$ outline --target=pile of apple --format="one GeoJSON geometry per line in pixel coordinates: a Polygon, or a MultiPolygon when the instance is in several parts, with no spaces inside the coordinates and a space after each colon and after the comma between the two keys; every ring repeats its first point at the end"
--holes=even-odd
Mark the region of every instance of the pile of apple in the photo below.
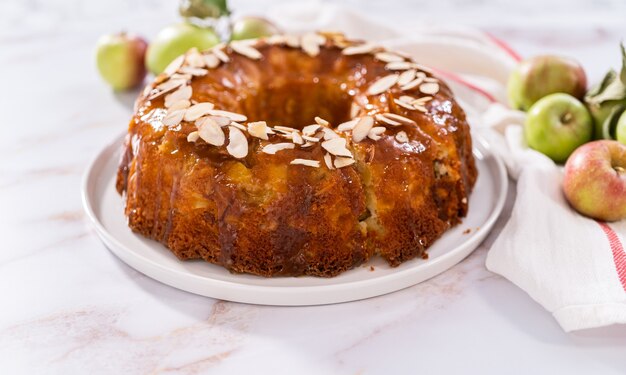
{"type": "Polygon", "coordinates": [[[102,36],[98,42],[96,53],[97,66],[101,76],[114,90],[119,91],[135,88],[143,82],[148,71],[155,75],[160,74],[175,58],[193,48],[200,50],[206,50],[225,40],[239,40],[250,39],[272,35],[278,33],[277,27],[265,19],[257,17],[246,17],[236,20],[231,25],[229,17],[230,13],[225,0],[181,0],[179,11],[185,22],[166,27],[148,44],[144,38],[128,33],[109,34],[102,36]],[[222,38],[216,30],[220,20],[224,20],[228,23],[227,29],[222,38]]]}
{"type": "Polygon", "coordinates": [[[614,221],[626,218],[626,51],[622,45],[622,68],[619,74],[613,70],[609,71],[601,82],[587,91],[587,77],[581,65],[571,59],[555,56],[539,56],[521,62],[510,76],[507,89],[511,107],[527,112],[524,133],[528,146],[544,154],[559,164],[565,163],[563,189],[565,196],[573,208],[585,215],[599,220],[614,221]]]}

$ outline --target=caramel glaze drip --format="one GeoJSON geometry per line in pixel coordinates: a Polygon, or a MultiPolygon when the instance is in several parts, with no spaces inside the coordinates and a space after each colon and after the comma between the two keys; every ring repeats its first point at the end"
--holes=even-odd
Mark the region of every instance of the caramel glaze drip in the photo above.
{"type": "Polygon", "coordinates": [[[288,164],[295,158],[322,160],[326,151],[317,146],[280,151],[272,156],[259,151],[266,142],[248,135],[249,153],[244,159],[235,159],[222,147],[214,147],[203,142],[191,143],[186,138],[196,125],[186,122],[170,128],[161,125],[157,115],[164,107],[163,96],[150,101],[145,96],[138,99],[137,110],[130,123],[118,175],[117,191],[126,193],[126,214],[133,231],[163,243],[181,259],[201,259],[221,265],[232,271],[268,276],[306,275],[332,276],[361,264],[377,253],[394,266],[416,257],[426,257],[426,250],[447,228],[458,223],[467,212],[467,198],[477,177],[469,129],[464,113],[445,84],[439,81],[440,90],[426,105],[427,113],[405,109],[392,101],[402,95],[423,96],[418,89],[403,91],[397,86],[380,95],[366,96],[366,88],[377,79],[391,73],[371,55],[342,56],[341,49],[328,42],[316,57],[309,57],[302,50],[260,42],[256,47],[264,56],[257,62],[225,48],[232,60],[192,80],[193,100],[212,102],[219,109],[245,114],[249,121],[265,120],[270,124],[301,128],[312,123],[315,116],[320,116],[335,126],[350,119],[351,106],[356,103],[360,115],[392,112],[414,120],[416,125],[390,126],[379,141],[367,139],[359,143],[348,142],[358,163],[341,169],[315,168],[288,164]],[[402,144],[393,137],[400,130],[405,131],[410,141],[402,144]]]}

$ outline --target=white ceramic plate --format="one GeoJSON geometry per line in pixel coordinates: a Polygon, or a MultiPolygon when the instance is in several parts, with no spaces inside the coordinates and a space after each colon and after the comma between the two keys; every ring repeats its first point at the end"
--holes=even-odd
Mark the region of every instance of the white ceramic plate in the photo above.
{"type": "Polygon", "coordinates": [[[133,233],[127,226],[126,218],[123,213],[123,201],[114,186],[123,135],[111,144],[102,150],[90,165],[84,177],[82,189],[84,207],[101,239],[112,252],[129,265],[144,274],[161,282],[186,291],[215,298],[239,302],[274,305],[312,305],[336,303],[357,300],[385,294],[411,286],[430,278],[448,269],[469,255],[485,238],[502,210],[507,191],[507,179],[503,163],[493,155],[482,141],[474,137],[475,148],[474,152],[477,162],[479,177],[469,203],[469,214],[461,224],[446,232],[429,250],[429,260],[414,259],[392,269],[380,258],[371,259],[367,264],[341,274],[335,278],[289,277],[267,279],[250,275],[231,274],[223,268],[203,261],[180,261],[163,245],[133,233]],[[466,229],[471,229],[470,234],[462,234],[466,229]]]}

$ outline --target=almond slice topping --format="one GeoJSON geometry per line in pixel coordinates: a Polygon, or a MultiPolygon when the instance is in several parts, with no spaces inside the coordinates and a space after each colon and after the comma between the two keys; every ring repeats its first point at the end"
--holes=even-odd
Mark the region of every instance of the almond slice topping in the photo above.
{"type": "Polygon", "coordinates": [[[384,92],[388,90],[396,84],[398,80],[399,76],[398,74],[390,74],[379,79],[369,86],[367,93],[369,95],[376,95],[384,92]]]}
{"type": "Polygon", "coordinates": [[[320,125],[318,124],[311,124],[313,125],[308,125],[304,127],[303,127],[302,131],[303,135],[314,135],[320,127],[320,125]]]}
{"type": "Polygon", "coordinates": [[[359,118],[356,118],[338,125],[337,130],[343,132],[351,130],[353,130],[355,126],[359,120],[359,118]]]}
{"type": "Polygon", "coordinates": [[[170,76],[177,72],[182,66],[185,60],[185,55],[180,55],[172,61],[168,65],[164,70],[163,72],[169,76],[170,76]]]}
{"type": "Polygon", "coordinates": [[[332,162],[332,158],[330,153],[325,153],[324,157],[324,161],[328,169],[333,170],[335,169],[332,162]]]}
{"type": "Polygon", "coordinates": [[[300,145],[301,145],[305,142],[304,141],[301,135],[297,131],[293,131],[295,132],[292,132],[292,138],[293,143],[300,145]]]}
{"type": "Polygon", "coordinates": [[[165,107],[169,107],[175,103],[181,100],[189,100],[192,94],[192,90],[191,86],[183,86],[178,89],[165,97],[165,107]]]}
{"type": "Polygon", "coordinates": [[[314,33],[308,33],[303,35],[301,41],[301,46],[305,53],[310,56],[313,57],[318,55],[320,51],[320,45],[325,43],[325,38],[321,35],[314,33]]]}
{"type": "Polygon", "coordinates": [[[414,80],[417,72],[415,69],[411,69],[405,71],[401,73],[398,80],[398,84],[399,86],[403,86],[409,83],[413,80],[414,80]]]}
{"type": "Polygon", "coordinates": [[[346,147],[346,139],[342,138],[336,138],[328,140],[321,143],[321,146],[330,153],[337,156],[341,156],[352,157],[351,153],[346,147]]]}
{"type": "Polygon", "coordinates": [[[381,139],[381,135],[386,131],[386,128],[384,127],[373,127],[368,133],[367,137],[375,141],[381,139]]]}
{"type": "Polygon", "coordinates": [[[194,68],[201,68],[205,66],[204,58],[203,57],[198,51],[196,48],[192,48],[185,56],[185,63],[194,68]]]}
{"type": "Polygon", "coordinates": [[[175,79],[173,80],[171,79],[157,86],[156,85],[156,89],[160,91],[150,96],[150,100],[162,95],[179,87],[185,84],[186,84],[187,81],[182,79],[175,79]]]}
{"type": "Polygon", "coordinates": [[[190,132],[187,137],[187,141],[190,142],[194,143],[195,142],[199,139],[199,133],[196,131],[192,131],[194,132],[190,132]]]}
{"type": "Polygon", "coordinates": [[[406,60],[402,57],[393,53],[389,52],[379,52],[374,55],[376,59],[387,63],[392,62],[398,62],[406,60]]]}
{"type": "Polygon", "coordinates": [[[320,162],[315,160],[303,159],[298,159],[298,158],[293,160],[289,163],[292,165],[302,165],[312,167],[319,168],[320,164],[320,162]]]}
{"type": "Polygon", "coordinates": [[[195,122],[198,129],[198,133],[201,138],[209,144],[216,146],[222,146],[225,142],[225,135],[223,131],[219,125],[214,120],[209,117],[205,117],[195,122]]]}
{"type": "Polygon", "coordinates": [[[410,90],[416,87],[422,83],[423,81],[423,77],[419,77],[418,75],[418,77],[404,85],[401,86],[401,89],[404,91],[410,90]]]}
{"type": "Polygon", "coordinates": [[[375,117],[376,120],[380,122],[382,122],[388,125],[395,126],[403,125],[402,124],[402,123],[391,119],[386,116],[383,114],[376,114],[375,117]]]}
{"type": "Polygon", "coordinates": [[[262,58],[262,54],[256,49],[250,45],[246,43],[238,42],[233,42],[229,45],[235,52],[239,54],[247,57],[254,60],[258,60],[262,58]]]}
{"type": "Polygon", "coordinates": [[[213,103],[208,102],[199,103],[194,105],[187,109],[184,118],[185,121],[194,121],[199,118],[208,114],[214,107],[213,103]]]}
{"type": "Polygon", "coordinates": [[[366,138],[369,132],[372,128],[374,124],[374,119],[370,116],[364,116],[359,119],[352,131],[352,140],[355,142],[360,142],[366,138]]]}
{"type": "Polygon", "coordinates": [[[406,61],[397,61],[395,62],[391,62],[386,64],[385,68],[389,70],[407,70],[415,67],[414,63],[406,61]]]}
{"type": "Polygon", "coordinates": [[[327,120],[323,119],[320,117],[316,116],[314,119],[316,123],[322,126],[329,126],[330,124],[327,120]]]}
{"type": "Polygon", "coordinates": [[[216,68],[220,64],[221,60],[217,58],[216,54],[211,53],[207,53],[209,54],[203,55],[206,67],[210,69],[216,68]]]}
{"type": "Polygon", "coordinates": [[[367,43],[363,43],[365,44],[356,45],[347,47],[342,50],[342,54],[345,55],[354,55],[367,54],[376,50],[380,48],[375,45],[367,43]]]}
{"type": "Polygon", "coordinates": [[[439,90],[439,84],[434,82],[428,82],[421,84],[419,87],[420,92],[424,93],[422,94],[432,95],[436,94],[439,90]]]}
{"type": "Polygon", "coordinates": [[[244,115],[232,112],[221,110],[217,110],[213,109],[209,111],[209,114],[217,116],[221,116],[226,117],[236,122],[243,122],[247,121],[247,117],[244,115]]]}
{"type": "Polygon", "coordinates": [[[406,124],[411,125],[416,123],[412,120],[406,117],[392,113],[385,113],[382,115],[392,120],[397,121],[403,124],[406,124]]]}
{"type": "Polygon", "coordinates": [[[248,130],[249,134],[260,139],[269,140],[267,130],[268,129],[267,124],[265,121],[258,121],[256,122],[252,122],[248,123],[248,130]]]}
{"type": "Polygon", "coordinates": [[[411,110],[415,110],[416,108],[412,105],[411,104],[404,101],[398,99],[394,99],[394,103],[406,109],[411,110]]]}
{"type": "Polygon", "coordinates": [[[186,99],[182,99],[172,104],[168,109],[168,111],[172,111],[180,109],[186,109],[190,107],[191,106],[191,102],[190,101],[186,99]]]}
{"type": "Polygon", "coordinates": [[[295,145],[292,143],[288,143],[284,142],[286,143],[281,143],[269,144],[265,146],[262,148],[262,152],[273,155],[274,154],[279,151],[287,149],[294,149],[295,145]]]}
{"type": "Polygon", "coordinates": [[[406,132],[402,131],[400,131],[395,135],[395,139],[399,142],[402,143],[406,143],[410,140],[409,139],[407,135],[406,132]]]}
{"type": "Polygon", "coordinates": [[[188,74],[192,76],[203,76],[207,74],[209,70],[202,68],[188,66],[184,66],[179,69],[179,72],[184,74],[188,74]]]}
{"type": "Polygon", "coordinates": [[[220,46],[213,47],[211,50],[211,51],[221,62],[228,63],[230,60],[229,56],[222,50],[223,46],[224,45],[218,45],[220,46]]]}
{"type": "Polygon", "coordinates": [[[355,161],[353,158],[345,157],[336,157],[334,161],[334,164],[336,168],[340,168],[345,167],[351,165],[355,163],[355,161]]]}
{"type": "Polygon", "coordinates": [[[180,109],[172,111],[168,111],[167,115],[164,117],[162,121],[163,125],[167,126],[171,126],[178,125],[182,120],[186,111],[185,109],[180,109]]]}
{"type": "Polygon", "coordinates": [[[237,128],[233,126],[229,126],[229,143],[226,148],[229,154],[236,158],[242,158],[248,155],[248,142],[246,137],[242,131],[237,128]]]}
{"type": "Polygon", "coordinates": [[[329,140],[333,139],[342,138],[336,132],[331,129],[326,127],[322,127],[321,129],[323,133],[323,137],[325,140],[329,140]]]}

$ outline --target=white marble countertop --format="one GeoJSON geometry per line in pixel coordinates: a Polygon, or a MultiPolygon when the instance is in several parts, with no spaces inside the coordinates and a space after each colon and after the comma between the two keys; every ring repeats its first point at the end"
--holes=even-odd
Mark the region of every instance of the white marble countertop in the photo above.
{"type": "MultiPolygon", "coordinates": [[[[0,374],[77,373],[273,373],[328,374],[465,373],[504,374],[564,373],[575,374],[622,374],[626,372],[626,327],[618,326],[565,334],[549,314],[510,282],[485,270],[484,262],[487,249],[504,222],[502,217],[491,236],[469,258],[438,277],[399,292],[363,301],[327,306],[287,308],[256,306],[219,301],[176,290],[146,277],[125,265],[105,248],[85,219],[80,202],[80,179],[88,160],[103,146],[123,130],[131,112],[127,104],[135,94],[113,95],[96,75],[93,58],[94,42],[100,34],[126,28],[152,37],[159,28],[176,19],[175,2],[160,0],[124,1],[7,0],[0,3],[0,67],[3,74],[0,100],[3,128],[0,138],[0,239],[0,374]]],[[[626,6],[621,1],[575,2],[561,0],[546,4],[540,1],[520,2],[512,8],[504,0],[429,2],[359,2],[355,0],[342,3],[373,11],[395,22],[420,22],[446,11],[447,21],[480,27],[511,43],[522,55],[555,52],[577,57],[585,66],[593,82],[611,65],[618,65],[618,41],[626,35],[626,6]]],[[[262,13],[266,6],[249,0],[232,2],[240,13],[262,13]]],[[[503,218],[507,217],[515,193],[513,189],[503,218]]]]}

